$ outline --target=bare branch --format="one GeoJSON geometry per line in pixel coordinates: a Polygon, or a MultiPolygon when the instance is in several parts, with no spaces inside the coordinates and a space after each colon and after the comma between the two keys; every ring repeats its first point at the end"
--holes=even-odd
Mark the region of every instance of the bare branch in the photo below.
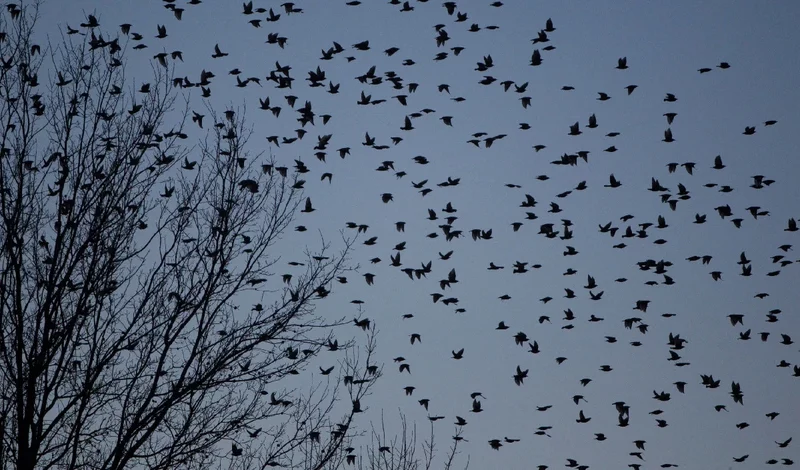
{"type": "Polygon", "coordinates": [[[350,321],[316,315],[316,306],[330,293],[335,278],[348,270],[353,239],[334,244],[322,238],[319,249],[306,251],[304,259],[276,282],[280,236],[292,222],[303,196],[294,175],[276,173],[272,156],[249,154],[246,109],[227,109],[223,114],[207,107],[205,139],[195,148],[185,146],[188,99],[182,105],[171,65],[164,59],[154,63],[144,83],[125,76],[125,43],[103,37],[97,20],[89,14],[80,31],[68,31],[60,43],[41,47],[33,43],[38,2],[0,13],[0,58],[0,118],[4,128],[0,150],[0,392],[0,462],[9,468],[122,468],[136,466],[158,469],[207,467],[227,462],[230,467],[267,467],[279,463],[299,468],[332,468],[346,461],[344,449],[356,434],[354,419],[367,408],[363,402],[381,371],[374,366],[375,328],[366,327],[363,347],[359,340],[337,342],[333,334],[350,321]],[[296,380],[322,351],[343,351],[337,376],[323,370],[305,391],[296,380]],[[346,392],[350,403],[343,409],[336,403],[346,392]],[[49,67],[50,79],[39,77],[49,67]]]}

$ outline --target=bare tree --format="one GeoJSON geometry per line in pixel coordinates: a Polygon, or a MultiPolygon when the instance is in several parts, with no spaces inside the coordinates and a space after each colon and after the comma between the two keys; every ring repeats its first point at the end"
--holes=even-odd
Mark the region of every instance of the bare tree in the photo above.
{"type": "MultiPolygon", "coordinates": [[[[353,459],[352,463],[357,462],[357,470],[430,470],[436,458],[436,450],[434,426],[435,420],[430,420],[430,436],[419,445],[417,438],[416,423],[410,427],[405,416],[401,411],[400,418],[400,433],[393,436],[387,435],[385,419],[382,412],[379,430],[373,423],[370,443],[363,455],[353,459]],[[418,456],[417,451],[422,450],[422,457],[418,456]]],[[[442,463],[436,467],[451,470],[455,464],[455,459],[459,452],[459,445],[463,440],[463,426],[456,425],[453,437],[453,442],[445,455],[442,463]]],[[[467,470],[469,466],[468,456],[463,468],[467,470]]]]}
{"type": "Polygon", "coordinates": [[[342,458],[342,448],[352,435],[351,423],[379,370],[370,363],[375,338],[367,321],[367,360],[344,356],[337,375],[313,383],[308,393],[295,378],[321,350],[347,350],[353,341],[336,341],[331,334],[345,321],[315,315],[316,302],[328,295],[334,278],[348,270],[349,239],[336,252],[324,239],[318,252],[309,252],[275,283],[276,245],[303,200],[294,178],[268,158],[246,152],[249,133],[242,111],[228,110],[219,117],[209,105],[205,120],[206,138],[194,149],[184,145],[189,100],[181,112],[169,57],[156,55],[148,81],[135,86],[125,74],[124,43],[102,37],[97,19],[90,15],[78,30],[68,30],[58,45],[40,46],[33,42],[39,3],[9,7],[0,16],[0,119],[3,128],[0,149],[0,366],[0,468],[39,469],[206,468],[211,466],[323,468],[342,458]],[[334,406],[345,387],[354,406],[334,406]],[[49,69],[50,80],[38,75],[49,69]]]}

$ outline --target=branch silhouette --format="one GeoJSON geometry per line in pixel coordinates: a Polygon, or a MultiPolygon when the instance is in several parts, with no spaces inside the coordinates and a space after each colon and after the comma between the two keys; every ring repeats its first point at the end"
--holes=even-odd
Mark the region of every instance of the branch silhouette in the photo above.
{"type": "Polygon", "coordinates": [[[307,250],[283,284],[274,282],[277,243],[304,200],[293,176],[271,171],[275,164],[271,156],[249,154],[246,110],[227,109],[222,115],[207,105],[207,135],[195,148],[185,145],[189,106],[179,106],[181,96],[166,55],[156,56],[148,82],[136,85],[125,74],[126,43],[103,38],[98,20],[91,14],[79,30],[69,30],[60,43],[43,47],[33,43],[39,3],[32,3],[1,14],[0,69],[0,121],[3,127],[0,155],[0,346],[0,461],[13,468],[194,468],[225,464],[230,467],[273,466],[287,461],[305,468],[322,468],[336,457],[351,435],[351,423],[379,372],[368,366],[374,346],[374,328],[366,330],[366,363],[350,352],[356,341],[337,342],[332,333],[347,321],[317,316],[314,308],[329,294],[334,277],[350,270],[347,258],[354,240],[345,238],[338,252],[323,238],[318,251],[307,250]],[[346,385],[327,377],[302,391],[293,377],[301,374],[319,353],[344,350],[338,369],[352,378],[346,385]],[[337,397],[346,389],[354,406],[338,419],[337,397]],[[300,452],[313,441],[313,452],[300,452]]]}

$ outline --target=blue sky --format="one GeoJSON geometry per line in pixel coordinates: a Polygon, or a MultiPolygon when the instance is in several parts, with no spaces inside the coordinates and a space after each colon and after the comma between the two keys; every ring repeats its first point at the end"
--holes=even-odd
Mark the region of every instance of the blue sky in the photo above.
{"type": "MultiPolygon", "coordinates": [[[[560,469],[569,457],[593,468],[616,468],[639,462],[645,469],[672,462],[685,469],[763,468],[767,459],[800,458],[794,445],[781,449],[775,444],[798,432],[800,380],[778,362],[799,363],[798,345],[780,345],[780,332],[799,340],[797,266],[772,264],[772,255],[798,260],[800,233],[785,232],[788,218],[800,218],[799,169],[792,140],[799,126],[800,92],[797,87],[800,6],[790,1],[616,2],[505,1],[499,9],[484,1],[456,2],[469,19],[457,23],[438,2],[411,2],[411,13],[379,0],[348,7],[343,1],[295,1],[304,13],[286,15],[278,2],[253,2],[282,14],[280,20],[254,29],[242,13],[240,2],[210,0],[186,6],[180,22],[157,1],[48,1],[42,9],[42,29],[57,41],[57,25],[76,27],[86,13],[95,12],[105,30],[118,32],[117,24],[131,23],[148,48],[128,53],[130,76],[146,77],[153,54],[183,50],[177,73],[197,82],[201,69],[214,71],[211,102],[216,109],[244,105],[255,131],[250,150],[270,152],[290,167],[298,157],[309,165],[307,192],[318,211],[296,217],[309,231],[287,233],[280,247],[286,261],[319,243],[318,229],[332,240],[347,221],[368,224],[376,246],[359,245],[352,258],[361,267],[318,308],[333,317],[358,315],[350,300],[363,299],[365,314],[379,325],[379,353],[386,366],[361,425],[367,427],[383,408],[390,424],[400,410],[423,431],[429,425],[418,399],[430,398],[430,414],[448,417],[435,425],[440,453],[448,445],[456,415],[466,417],[464,454],[470,456],[472,468],[529,468],[538,464],[560,469]],[[290,93],[333,117],[328,125],[307,126],[308,135],[294,144],[269,147],[266,135],[292,136],[299,125],[283,96],[290,93]],[[391,84],[365,85],[354,79],[374,65],[379,76],[390,70],[420,86],[415,93],[391,89],[391,84]],[[403,268],[433,260],[433,271],[427,279],[411,281],[389,262],[395,245],[404,241],[403,268]],[[648,189],[653,176],[674,194],[681,182],[692,194],[673,211],[648,189]],[[460,280],[443,294],[458,298],[463,314],[430,298],[453,267],[460,280]],[[319,65],[341,90],[336,96],[307,86],[306,76],[319,65]],[[293,90],[280,90],[264,80],[276,63],[292,66],[293,90]],[[637,269],[637,261],[669,259],[674,286],[661,285],[664,277],[637,269]],[[542,222],[561,226],[561,218],[573,222],[572,240],[547,239],[537,233],[542,222]],[[457,209],[455,227],[466,235],[447,243],[439,230],[448,201],[457,209]],[[655,221],[662,214],[669,227],[647,229],[648,238],[620,239],[626,226],[655,221]],[[668,333],[679,334],[689,341],[680,353],[689,366],[678,368],[669,361],[668,333]],[[589,150],[589,160],[573,167],[549,164],[563,154],[589,150]],[[317,161],[312,148],[319,134],[333,134],[326,163],[317,161]],[[467,143],[474,132],[508,135],[488,148],[467,143]],[[540,344],[542,352],[534,356],[512,341],[519,330],[540,344]],[[232,68],[262,79],[262,86],[235,87],[232,68]],[[630,404],[630,427],[619,429],[613,401],[630,404]],[[714,208],[726,204],[743,220],[741,230],[719,217],[714,208]],[[556,28],[547,44],[530,44],[549,17],[556,28]],[[636,315],[650,326],[647,334],[622,328],[622,320],[636,315]],[[404,117],[425,107],[436,111],[413,120],[414,131],[402,131],[404,117]],[[752,261],[753,276],[743,278],[736,263],[743,250],[752,261]],[[443,24],[451,38],[443,49],[435,46],[435,24],[443,24]],[[283,107],[279,118],[257,108],[259,97],[283,107]],[[494,452],[486,441],[506,436],[522,440],[494,452]],[[347,49],[329,61],[318,60],[334,40],[347,49]],[[636,439],[647,440],[644,463],[629,455],[636,439]],[[742,383],[744,407],[728,397],[731,381],[742,383]],[[366,132],[391,148],[381,151],[360,145],[366,132]],[[722,380],[721,388],[707,391],[700,383],[700,373],[722,380]],[[482,414],[472,414],[470,392],[485,394],[482,414]],[[524,274],[511,274],[515,260],[543,266],[524,274]],[[586,275],[595,277],[602,300],[589,300],[586,275]],[[503,80],[529,84],[524,95],[502,89],[503,80]],[[493,240],[472,241],[470,229],[493,229],[493,240]],[[271,31],[289,38],[285,49],[264,42],[271,31]],[[694,173],[666,170],[669,163],[696,162],[694,173]],[[529,66],[532,50],[547,46],[541,67],[529,66]],[[515,366],[531,370],[523,386],[513,385],[515,366]],[[400,374],[391,358],[405,356],[413,374],[400,374]],[[364,106],[355,104],[362,91],[386,103],[364,106]],[[660,407],[669,426],[659,429],[650,411],[660,407]],[[411,184],[427,179],[432,192],[423,198],[411,184]],[[758,174],[776,182],[762,189],[749,188],[758,174]],[[687,256],[712,254],[710,266],[686,261],[687,256]],[[598,223],[621,228],[614,239],[598,231],[598,223]],[[757,205],[771,214],[754,220],[745,208],[757,205]],[[405,177],[374,170],[387,160],[405,177]],[[484,73],[473,70],[489,54],[495,65],[484,73]],[[731,327],[728,314],[744,314],[744,326],[731,327]],[[519,208],[527,193],[539,202],[534,209],[519,208]],[[653,390],[672,393],[666,404],[652,399],[653,390]],[[647,313],[632,310],[636,300],[651,300],[647,313]],[[766,312],[781,308],[778,323],[765,323],[766,312]],[[551,438],[532,435],[542,425],[552,425],[551,438]],[[449,177],[462,178],[458,187],[436,187],[449,177]],[[704,184],[730,185],[735,191],[724,194],[704,184]],[[350,45],[369,39],[369,51],[355,51],[350,45]],[[350,146],[352,155],[340,160],[334,149],[350,146]],[[569,137],[569,126],[578,120],[583,134],[569,137]],[[727,168],[711,170],[715,155],[721,155],[727,168]],[[575,423],[580,409],[593,419],[588,424],[575,423]],[[230,56],[212,60],[215,43],[230,56]],[[487,74],[498,79],[490,87],[477,84],[487,74]],[[166,25],[168,37],[156,40],[157,25],[166,25]],[[375,285],[367,286],[360,274],[375,273],[375,285]],[[605,188],[612,172],[623,186],[605,188]],[[464,359],[451,360],[451,351],[464,347],[464,359]],[[549,202],[557,202],[564,212],[548,214],[549,202]],[[422,344],[409,345],[411,333],[421,333],[422,344]],[[685,395],[676,391],[675,381],[687,381],[685,395]],[[694,224],[695,213],[708,215],[706,224],[694,224]],[[745,329],[752,329],[753,340],[737,340],[745,329]],[[627,57],[628,70],[615,69],[620,57],[627,57]],[[575,321],[562,321],[566,308],[575,312],[575,321]],[[588,403],[572,404],[574,394],[584,394],[588,403]],[[323,172],[333,172],[332,183],[318,181],[323,172]],[[416,386],[413,397],[404,397],[403,386],[416,386]],[[760,331],[772,332],[767,343],[756,337],[760,331]],[[662,142],[668,126],[676,142],[662,142]],[[429,165],[414,164],[417,155],[428,157],[429,165]],[[518,101],[523,95],[532,98],[527,110],[518,101]],[[395,231],[396,221],[406,221],[405,233],[395,231]],[[427,221],[428,209],[434,209],[440,220],[427,221]],[[452,258],[442,262],[437,254],[452,250],[452,258]],[[710,271],[722,271],[722,281],[712,281],[710,271]],[[576,299],[564,298],[565,287],[575,290],[576,299]],[[409,95],[405,108],[392,96],[409,95]],[[731,459],[746,454],[751,458],[741,465],[731,459]],[[393,46],[400,50],[390,58],[382,51],[393,46]],[[669,127],[663,113],[678,113],[669,127]],[[392,193],[394,201],[382,203],[381,193],[392,193]],[[779,251],[782,244],[796,244],[795,251],[779,251]],[[441,116],[452,116],[452,128],[442,124],[441,116]],[[553,324],[537,322],[540,315],[550,315],[553,324]],[[436,91],[439,84],[449,84],[450,94],[436,91]],[[756,126],[755,135],[742,135],[746,126],[756,126]],[[563,257],[567,244],[580,253],[563,257]],[[599,127],[585,128],[592,113],[599,127]],[[446,51],[450,56],[436,63],[434,55],[446,51]],[[539,220],[525,220],[525,211],[535,212],[539,220]],[[606,320],[594,324],[586,321],[593,314],[606,320]],[[511,222],[524,222],[519,232],[512,232],[511,222]],[[598,92],[606,92],[612,99],[598,102],[598,92]],[[594,433],[605,433],[607,441],[594,441],[594,433]],[[404,137],[400,145],[390,145],[392,136],[404,137]],[[490,261],[506,268],[488,272],[490,261]],[[764,416],[773,411],[781,413],[773,422],[764,416]],[[465,47],[457,57],[449,47],[465,47]],[[584,180],[589,189],[573,191],[584,180]],[[624,87],[638,85],[629,97],[624,87]],[[504,320],[510,329],[494,330],[504,320]],[[713,410],[724,403],[730,412],[713,410]],[[475,22],[481,31],[466,31],[475,22]],[[663,101],[672,92],[678,101],[663,101]]],[[[198,90],[191,90],[192,108],[202,112],[198,90]]]]}

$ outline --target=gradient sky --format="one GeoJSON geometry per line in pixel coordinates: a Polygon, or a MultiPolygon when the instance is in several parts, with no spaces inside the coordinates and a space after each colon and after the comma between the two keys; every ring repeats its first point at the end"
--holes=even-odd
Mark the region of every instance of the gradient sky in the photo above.
{"type": "MultiPolygon", "coordinates": [[[[645,469],[672,462],[684,469],[764,468],[768,459],[799,458],[797,442],[781,450],[774,442],[800,436],[800,379],[778,362],[800,363],[798,344],[780,345],[780,332],[800,341],[798,266],[772,264],[771,255],[800,258],[800,233],[784,232],[789,217],[800,218],[799,168],[793,141],[800,126],[800,56],[800,4],[788,1],[759,2],[507,1],[497,9],[488,0],[456,2],[469,19],[457,24],[438,1],[411,1],[411,13],[382,1],[295,1],[304,13],[286,15],[278,2],[253,2],[282,14],[280,20],[254,29],[242,13],[241,2],[208,0],[186,8],[180,22],[157,1],[49,1],[42,7],[41,30],[58,41],[57,27],[74,26],[95,11],[104,30],[117,34],[120,23],[131,23],[149,48],[128,51],[130,75],[145,82],[153,54],[183,50],[177,73],[196,82],[202,69],[214,71],[211,104],[218,109],[245,106],[255,133],[249,150],[271,152],[289,167],[299,158],[309,165],[307,191],[318,211],[296,217],[309,231],[287,233],[280,250],[285,261],[301,257],[303,246],[319,246],[319,231],[334,241],[347,221],[370,225],[352,257],[361,268],[317,307],[332,318],[360,315],[350,300],[364,300],[364,314],[379,327],[379,354],[386,367],[359,425],[366,428],[384,409],[388,423],[396,423],[398,407],[422,432],[430,426],[417,399],[430,398],[430,414],[447,416],[435,425],[439,453],[449,446],[456,414],[467,419],[461,463],[469,454],[471,468],[562,468],[568,457],[597,469],[623,468],[637,462],[645,469]],[[306,126],[307,137],[290,145],[269,146],[266,135],[294,136],[297,115],[282,98],[289,93],[312,102],[317,115],[332,114],[329,125],[306,126]],[[393,90],[390,83],[363,85],[354,79],[375,64],[378,75],[390,70],[420,86],[416,93],[393,90]],[[403,268],[433,260],[433,271],[427,279],[411,281],[389,262],[395,245],[404,241],[403,268]],[[653,176],[674,193],[683,183],[693,196],[672,211],[648,187],[653,176]],[[637,260],[669,260],[674,286],[643,284],[664,277],[637,269],[637,260]],[[452,267],[460,280],[443,294],[457,297],[464,313],[430,300],[452,267]],[[537,235],[540,223],[572,220],[574,237],[567,241],[537,235]],[[279,90],[264,79],[277,62],[292,66],[293,90],[279,90]],[[677,369],[668,359],[667,334],[678,333],[689,341],[681,355],[691,365],[677,369]],[[341,90],[336,96],[307,86],[306,76],[319,65],[341,90]],[[457,209],[455,227],[466,235],[447,243],[439,230],[448,201],[457,209]],[[662,214],[670,227],[647,229],[648,238],[620,239],[626,226],[655,221],[662,214]],[[588,165],[556,166],[549,162],[580,150],[590,150],[588,165]],[[508,135],[488,149],[466,143],[478,131],[508,135]],[[365,132],[388,145],[393,135],[405,140],[383,152],[361,145],[365,132]],[[321,134],[333,134],[326,163],[315,160],[313,148],[321,134]],[[538,342],[543,352],[534,356],[512,341],[519,330],[538,342]],[[236,88],[232,69],[261,78],[263,87],[236,88]],[[741,230],[719,217],[714,208],[727,203],[743,221],[741,230]],[[616,400],[630,404],[630,427],[617,428],[616,400]],[[547,44],[530,44],[549,17],[556,27],[547,44]],[[636,315],[650,326],[647,334],[622,328],[622,320],[636,315]],[[605,296],[593,302],[584,288],[588,275],[594,276],[605,296]],[[414,131],[400,131],[405,116],[425,108],[436,112],[413,120],[414,131]],[[743,250],[752,261],[753,276],[742,278],[737,262],[743,250]],[[435,46],[435,24],[443,24],[451,38],[443,49],[435,46]],[[529,82],[526,93],[504,92],[499,81],[529,82]],[[523,275],[510,273],[514,260],[543,265],[523,275]],[[666,171],[669,163],[697,162],[694,174],[666,171]],[[334,40],[347,49],[330,61],[318,60],[334,40]],[[506,436],[522,440],[494,452],[486,441],[506,436]],[[667,112],[679,113],[671,127],[676,142],[663,143],[667,112]],[[279,118],[257,108],[259,97],[283,108],[279,118]],[[636,439],[647,440],[644,462],[629,455],[636,439]],[[730,381],[742,383],[744,406],[732,403],[730,381]],[[361,91],[387,101],[379,105],[356,106],[361,91]],[[493,228],[493,240],[472,241],[469,230],[493,228]],[[469,413],[473,391],[483,392],[483,413],[469,413]],[[749,187],[758,173],[777,182],[759,191],[749,187]],[[271,31],[289,38],[285,49],[264,42],[271,31]],[[532,51],[548,44],[541,67],[529,66],[532,51]],[[706,390],[699,374],[711,374],[723,384],[717,390],[706,390]],[[495,65],[486,74],[474,70],[476,63],[490,53],[495,65]],[[513,385],[515,366],[531,370],[523,386],[513,385]],[[399,373],[391,358],[405,356],[413,374],[399,373]],[[375,171],[386,159],[407,177],[375,171]],[[670,426],[660,429],[649,412],[659,407],[670,426]],[[609,221],[621,229],[613,239],[597,230],[609,221]],[[427,179],[432,192],[423,198],[411,184],[427,179]],[[709,266],[684,260],[690,255],[714,255],[709,266]],[[584,180],[589,188],[560,199],[555,195],[573,188],[584,180]],[[744,208],[755,205],[771,214],[754,220],[744,208]],[[744,326],[731,327],[727,314],[744,313],[744,326]],[[436,187],[449,176],[462,178],[458,187],[436,187]],[[540,203],[533,209],[519,208],[527,193],[540,203]],[[730,194],[702,186],[711,182],[734,187],[730,194]],[[672,393],[666,404],[652,399],[653,390],[672,393]],[[631,310],[639,299],[652,301],[646,313],[631,310]],[[765,323],[766,312],[781,308],[778,323],[765,323]],[[532,433],[542,425],[553,426],[550,439],[532,433]],[[603,188],[612,172],[623,184],[618,188],[603,188]],[[584,134],[569,137],[569,126],[578,120],[584,134]],[[352,50],[351,45],[369,39],[370,51],[352,50]],[[721,155],[727,168],[711,170],[715,155],[721,155]],[[168,38],[156,40],[157,25],[167,25],[168,38]],[[575,423],[580,409],[593,419],[588,424],[575,423]],[[351,146],[351,155],[342,161],[334,150],[351,146]],[[215,42],[229,57],[211,59],[215,42]],[[488,87],[477,83],[485,74],[499,79],[488,87]],[[564,212],[547,214],[549,202],[557,201],[564,212]],[[464,360],[451,360],[451,351],[464,347],[464,360]],[[627,57],[629,69],[615,70],[619,57],[627,57]],[[577,256],[562,256],[567,244],[580,251],[577,256]],[[318,181],[322,172],[333,172],[333,183],[318,181]],[[375,273],[375,285],[366,286],[363,273],[375,273]],[[409,345],[411,333],[421,333],[422,344],[409,345]],[[411,160],[420,154],[431,160],[425,167],[411,160]],[[709,216],[706,224],[692,224],[697,213],[709,216]],[[685,395],[676,391],[675,381],[688,382],[685,395]],[[379,238],[375,247],[360,244],[371,235],[379,238]],[[437,252],[455,251],[450,260],[440,261],[437,252]],[[576,314],[573,323],[561,319],[568,308],[576,314]],[[574,394],[584,394],[588,403],[572,404],[574,394]],[[753,340],[737,339],[745,329],[752,329],[753,340]],[[573,288],[578,298],[564,299],[564,288],[573,288]],[[395,221],[406,221],[405,233],[395,232],[395,221]],[[403,386],[417,386],[412,397],[404,397],[403,386]],[[391,96],[408,94],[406,108],[391,96]],[[539,315],[550,315],[553,324],[538,324],[539,315]],[[710,271],[722,271],[722,281],[712,282],[710,271]],[[665,93],[675,93],[678,102],[664,103],[665,93]],[[390,58],[382,52],[393,45],[400,50],[390,58]],[[432,58],[445,50],[451,55],[438,63],[432,58]],[[389,192],[395,200],[384,205],[380,194],[389,192]],[[599,128],[585,128],[594,112],[599,128]],[[515,234],[509,225],[517,220],[525,224],[515,234]],[[760,331],[772,332],[767,343],[757,338],[760,331]],[[756,126],[755,136],[742,135],[746,126],[756,126]],[[795,251],[780,252],[782,244],[796,244],[795,251]],[[531,97],[531,107],[521,107],[521,96],[531,97]],[[597,92],[609,93],[611,100],[599,102],[597,92]],[[506,269],[487,271],[490,260],[506,269]],[[594,441],[594,433],[606,433],[607,441],[594,441]],[[715,67],[723,60],[732,65],[727,71],[715,67]],[[535,406],[554,405],[548,412],[537,412],[535,406]],[[452,128],[438,119],[453,115],[452,128]],[[578,381],[585,376],[594,380],[584,388],[578,381]],[[433,208],[440,220],[425,220],[433,208]],[[540,218],[524,221],[528,209],[540,218]],[[474,22],[483,28],[477,32],[466,31],[474,22]],[[629,97],[624,86],[639,85],[629,97]],[[750,454],[742,465],[731,459],[750,454]],[[436,91],[449,83],[450,95],[436,91]],[[457,57],[448,48],[465,47],[457,57]],[[592,313],[605,321],[587,322],[592,313]],[[494,330],[504,320],[510,329],[494,330]],[[713,410],[724,403],[731,412],[713,410]],[[772,422],[764,414],[780,412],[772,422]]],[[[204,113],[197,88],[191,90],[192,108],[204,113]]],[[[336,335],[353,335],[350,326],[336,335]]]]}

